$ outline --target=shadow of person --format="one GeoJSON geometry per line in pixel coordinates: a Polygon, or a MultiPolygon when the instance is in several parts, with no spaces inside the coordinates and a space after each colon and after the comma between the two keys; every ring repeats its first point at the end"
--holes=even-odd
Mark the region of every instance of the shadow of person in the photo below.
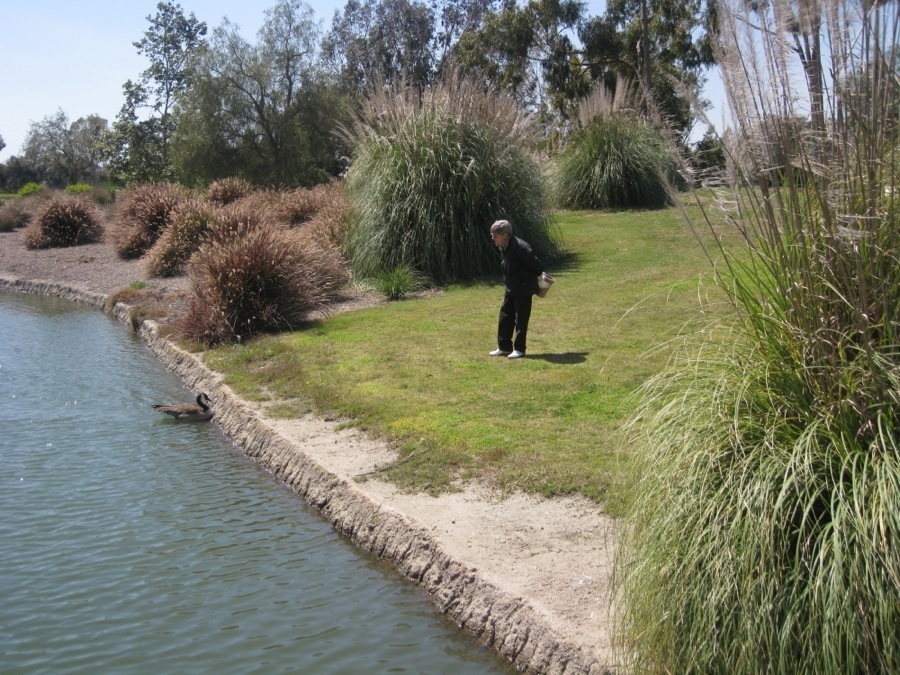
{"type": "Polygon", "coordinates": [[[587,352],[572,352],[557,354],[548,353],[544,354],[535,354],[528,352],[527,358],[532,359],[543,360],[555,364],[568,365],[584,363],[588,354],[587,352]]]}

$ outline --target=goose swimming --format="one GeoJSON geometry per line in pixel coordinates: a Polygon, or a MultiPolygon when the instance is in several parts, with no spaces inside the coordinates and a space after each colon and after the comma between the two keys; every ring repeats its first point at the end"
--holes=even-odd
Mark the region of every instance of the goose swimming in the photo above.
{"type": "Polygon", "coordinates": [[[207,421],[213,416],[213,412],[208,404],[212,402],[206,393],[199,393],[196,398],[197,405],[186,404],[160,405],[156,404],[151,406],[156,410],[169,415],[179,420],[198,421],[207,421]]]}

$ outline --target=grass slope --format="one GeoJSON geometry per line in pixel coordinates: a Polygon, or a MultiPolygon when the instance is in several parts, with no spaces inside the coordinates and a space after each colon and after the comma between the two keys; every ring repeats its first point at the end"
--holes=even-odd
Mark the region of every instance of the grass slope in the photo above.
{"type": "Polygon", "coordinates": [[[558,281],[544,300],[536,298],[529,330],[528,358],[516,361],[486,355],[495,346],[496,322],[503,289],[498,280],[451,286],[440,296],[379,306],[338,315],[298,332],[261,338],[244,345],[224,347],[207,353],[209,365],[227,374],[227,383],[250,400],[278,400],[280,415],[296,415],[311,409],[346,416],[355,424],[393,441],[407,460],[387,473],[388,478],[410,489],[438,491],[452,488],[453,480],[478,477],[499,487],[549,495],[579,493],[613,506],[619,451],[619,431],[630,413],[628,397],[647,377],[659,371],[668,356],[659,344],[708,320],[710,307],[701,278],[710,267],[692,233],[674,209],[657,211],[607,212],[565,212],[556,217],[566,249],[572,254],[566,265],[550,269],[558,281]]]}

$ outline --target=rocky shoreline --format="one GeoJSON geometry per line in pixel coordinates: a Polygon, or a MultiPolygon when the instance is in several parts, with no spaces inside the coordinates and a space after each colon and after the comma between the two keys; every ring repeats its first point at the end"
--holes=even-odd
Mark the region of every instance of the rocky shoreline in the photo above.
{"type": "MultiPolygon", "coordinates": [[[[392,449],[358,431],[312,416],[288,421],[267,417],[265,407],[242,400],[195,356],[160,336],[156,322],[144,321],[138,333],[166,367],[178,375],[192,391],[207,391],[215,399],[216,421],[234,444],[281,480],[360,548],[394,564],[400,573],[424,588],[443,612],[524,671],[538,673],[604,673],[616,671],[610,637],[609,579],[615,539],[614,522],[588,500],[573,498],[548,500],[522,495],[500,497],[474,485],[460,492],[436,497],[401,493],[388,483],[372,478],[357,480],[394,459],[392,449]]],[[[74,279],[23,278],[21,269],[8,270],[3,257],[9,253],[9,235],[0,236],[0,290],[57,296],[103,308],[112,289],[76,283],[74,279]]],[[[113,310],[117,317],[128,322],[131,308],[119,303],[113,310]]],[[[135,268],[115,278],[137,274],[135,268]]]]}

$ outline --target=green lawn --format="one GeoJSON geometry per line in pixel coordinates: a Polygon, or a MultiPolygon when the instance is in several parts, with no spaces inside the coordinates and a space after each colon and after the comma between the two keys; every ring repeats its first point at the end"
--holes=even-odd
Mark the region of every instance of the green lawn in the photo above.
{"type": "Polygon", "coordinates": [[[556,221],[571,259],[548,270],[558,279],[545,299],[535,298],[529,333],[528,358],[515,361],[487,356],[495,344],[497,314],[502,296],[500,281],[451,286],[435,298],[407,300],[338,315],[302,331],[254,340],[249,344],[212,350],[205,356],[210,366],[227,374],[227,383],[250,400],[277,400],[279,414],[290,416],[310,410],[345,416],[352,423],[393,441],[402,456],[414,455],[385,475],[405,488],[435,492],[452,488],[455,480],[478,477],[500,487],[550,495],[577,493],[612,504],[622,446],[620,431],[630,412],[629,394],[667,361],[666,341],[708,322],[712,314],[725,312],[711,281],[711,267],[696,239],[675,209],[631,212],[563,212],[556,221]]]}

